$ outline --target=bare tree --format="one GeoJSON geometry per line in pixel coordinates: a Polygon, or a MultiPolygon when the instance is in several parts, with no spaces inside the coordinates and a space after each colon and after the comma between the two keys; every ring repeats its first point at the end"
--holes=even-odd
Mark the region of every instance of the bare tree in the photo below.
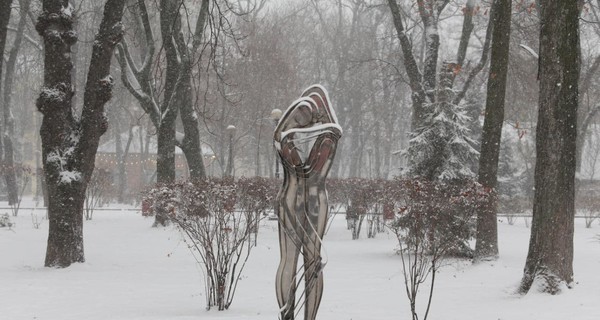
{"type": "MultiPolygon", "coordinates": [[[[498,174],[498,163],[502,130],[504,119],[504,109],[508,64],[511,16],[511,0],[494,0],[493,16],[491,17],[493,26],[491,50],[491,64],[488,78],[486,108],[480,149],[478,180],[484,187],[494,190],[497,186],[498,174]]],[[[489,201],[478,214],[475,255],[476,259],[488,259],[498,256],[497,223],[496,219],[497,207],[497,197],[494,192],[488,199],[489,201]]]]}
{"type": "Polygon", "coordinates": [[[75,93],[72,84],[72,73],[73,65],[70,47],[77,41],[77,35],[73,29],[74,18],[73,13],[74,9],[67,0],[43,0],[43,10],[38,19],[36,29],[44,41],[44,85],[37,101],[37,107],[43,116],[41,130],[43,163],[49,198],[48,208],[49,224],[49,233],[45,264],[48,267],[67,267],[73,263],[84,261],[83,234],[83,207],[86,189],[94,169],[95,158],[100,138],[108,129],[108,121],[104,113],[104,106],[111,96],[113,81],[109,74],[113,50],[124,34],[121,22],[125,0],[107,0],[104,9],[104,15],[94,42],[80,118],[75,114],[71,102],[75,93]]]}
{"type": "Polygon", "coordinates": [[[3,161],[2,165],[9,170],[4,170],[4,175],[7,187],[9,205],[13,205],[19,202],[19,195],[16,170],[18,166],[15,163],[13,138],[16,136],[15,131],[15,121],[12,110],[13,85],[15,78],[15,71],[17,64],[18,55],[25,33],[25,29],[30,9],[31,0],[21,0],[19,9],[20,15],[15,38],[12,47],[10,51],[5,74],[3,105],[3,124],[4,126],[0,143],[2,147],[3,157],[3,161]]]}
{"type": "Polygon", "coordinates": [[[540,95],[536,142],[537,156],[535,174],[535,190],[530,243],[523,277],[519,292],[527,293],[535,281],[537,288],[544,292],[554,294],[559,293],[564,285],[569,285],[573,280],[573,247],[577,120],[580,62],[579,47],[579,13],[577,1],[562,1],[540,0],[541,27],[540,32],[539,69],[540,95]]]}

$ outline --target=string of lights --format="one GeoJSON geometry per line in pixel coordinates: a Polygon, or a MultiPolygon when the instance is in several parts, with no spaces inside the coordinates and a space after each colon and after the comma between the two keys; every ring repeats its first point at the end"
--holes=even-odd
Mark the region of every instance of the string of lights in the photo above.
{"type": "MultiPolygon", "coordinates": [[[[127,166],[154,165],[156,165],[156,155],[150,155],[132,154],[127,157],[128,160],[123,163],[127,166]]],[[[96,155],[96,162],[100,165],[112,166],[121,164],[121,161],[118,160],[115,154],[108,154],[100,153],[96,155]]],[[[210,156],[205,156],[206,165],[208,166],[212,164],[215,160],[216,156],[212,155],[210,156]]],[[[185,160],[183,159],[181,160],[185,163],[176,164],[176,168],[186,168],[185,160]]]]}

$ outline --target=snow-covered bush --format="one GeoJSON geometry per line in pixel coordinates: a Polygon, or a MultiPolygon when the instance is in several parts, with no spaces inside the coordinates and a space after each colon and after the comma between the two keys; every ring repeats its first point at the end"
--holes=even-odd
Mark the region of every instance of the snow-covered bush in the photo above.
{"type": "Polygon", "coordinates": [[[185,241],[196,259],[203,269],[206,277],[206,301],[208,309],[216,307],[220,310],[228,309],[232,303],[239,279],[253,247],[250,242],[251,237],[257,230],[259,221],[265,212],[272,207],[276,194],[273,185],[269,180],[260,178],[244,179],[236,181],[230,178],[212,179],[193,182],[179,182],[169,185],[157,186],[148,193],[147,198],[152,201],[154,210],[164,211],[184,236],[185,241]]]}
{"type": "Polygon", "coordinates": [[[0,215],[0,228],[4,228],[5,227],[9,229],[11,229],[14,224],[15,223],[11,222],[9,214],[5,213],[5,214],[0,215]]]}

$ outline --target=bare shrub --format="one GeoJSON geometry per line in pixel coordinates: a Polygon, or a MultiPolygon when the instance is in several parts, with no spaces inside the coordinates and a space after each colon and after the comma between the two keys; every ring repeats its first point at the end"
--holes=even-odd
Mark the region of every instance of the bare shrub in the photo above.
{"type": "Polygon", "coordinates": [[[600,218],[600,198],[592,194],[582,195],[578,196],[577,202],[577,206],[578,212],[582,214],[585,220],[585,224],[586,228],[591,228],[594,221],[600,218]]]}
{"type": "Polygon", "coordinates": [[[393,199],[398,207],[395,219],[388,225],[397,237],[399,246],[398,252],[401,256],[406,292],[411,308],[412,320],[418,320],[419,316],[417,310],[417,301],[420,287],[431,276],[426,309],[423,319],[427,319],[431,305],[437,272],[442,265],[445,258],[458,255],[462,256],[470,251],[466,242],[474,236],[474,213],[484,202],[488,192],[479,185],[473,182],[447,183],[437,183],[415,180],[397,180],[395,184],[388,186],[386,193],[393,199]]]}
{"type": "Polygon", "coordinates": [[[14,166],[10,167],[4,166],[0,166],[0,175],[4,176],[9,173],[14,175],[20,180],[21,188],[20,190],[16,190],[17,194],[16,202],[9,203],[12,212],[12,216],[17,217],[19,211],[24,192],[27,186],[31,179],[32,171],[29,166],[19,164],[15,164],[14,166]]]}
{"type": "Polygon", "coordinates": [[[327,183],[328,199],[331,206],[346,210],[347,229],[351,231],[353,240],[359,239],[363,224],[366,219],[367,222],[367,237],[371,238],[375,237],[376,233],[383,231],[383,218],[382,216],[383,206],[382,206],[384,194],[382,193],[385,180],[377,180],[353,178],[349,179],[333,179],[327,183]]]}
{"type": "Polygon", "coordinates": [[[85,214],[85,220],[92,220],[94,211],[97,207],[101,207],[104,201],[104,197],[107,192],[112,184],[112,177],[109,171],[103,169],[97,168],[92,174],[91,178],[88,184],[86,191],[86,195],[84,204],[85,214]]]}
{"type": "Polygon", "coordinates": [[[236,187],[238,196],[236,205],[237,209],[244,213],[246,221],[249,223],[249,230],[254,236],[254,246],[256,246],[260,220],[267,215],[267,211],[273,207],[273,202],[277,193],[277,180],[269,179],[258,177],[253,178],[241,178],[236,181],[236,187]]]}
{"type": "Polygon", "coordinates": [[[253,247],[250,243],[251,235],[256,234],[259,222],[263,215],[272,205],[275,194],[271,182],[261,178],[243,179],[237,182],[230,178],[223,179],[211,179],[193,182],[181,182],[164,186],[158,186],[149,192],[147,196],[153,204],[155,211],[158,209],[168,214],[168,218],[174,223],[184,236],[185,241],[196,259],[203,269],[206,279],[206,295],[207,310],[217,306],[218,310],[228,310],[233,300],[239,279],[253,247]]]}
{"type": "Polygon", "coordinates": [[[32,225],[34,229],[39,229],[43,222],[45,220],[43,216],[41,218],[37,215],[33,213],[33,210],[31,213],[32,225]]]}
{"type": "Polygon", "coordinates": [[[509,225],[514,225],[514,224],[519,216],[524,214],[532,208],[533,204],[531,203],[531,199],[521,196],[509,197],[505,195],[500,195],[499,200],[499,211],[505,214],[507,221],[509,225]]]}

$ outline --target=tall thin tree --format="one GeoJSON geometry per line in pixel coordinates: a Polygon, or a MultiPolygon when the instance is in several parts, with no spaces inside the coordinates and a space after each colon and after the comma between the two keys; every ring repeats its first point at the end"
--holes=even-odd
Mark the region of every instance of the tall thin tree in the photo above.
{"type": "Polygon", "coordinates": [[[535,282],[537,288],[544,292],[555,294],[560,292],[561,288],[573,282],[573,250],[576,155],[578,94],[580,69],[579,40],[579,14],[577,1],[540,0],[540,10],[541,24],[540,33],[539,76],[540,86],[536,146],[535,189],[530,244],[520,288],[520,293],[527,293],[535,282]]]}
{"type": "Polygon", "coordinates": [[[16,170],[15,165],[14,146],[13,139],[15,139],[15,121],[12,110],[12,105],[13,87],[18,56],[25,33],[25,28],[30,8],[31,0],[19,0],[19,20],[14,41],[9,53],[6,70],[4,77],[5,80],[4,85],[2,106],[3,116],[2,148],[3,156],[4,176],[8,193],[8,201],[10,205],[18,203],[18,187],[16,170]]]}
{"type": "Polygon", "coordinates": [[[478,214],[477,219],[477,226],[475,255],[477,259],[492,259],[498,255],[498,244],[496,215],[497,211],[497,197],[495,191],[497,184],[498,163],[503,123],[507,73],[508,69],[509,47],[511,23],[511,0],[495,0],[492,5],[494,6],[492,19],[493,29],[492,34],[490,70],[488,76],[486,106],[481,142],[479,162],[478,181],[485,187],[493,191],[486,204],[478,214]]]}

